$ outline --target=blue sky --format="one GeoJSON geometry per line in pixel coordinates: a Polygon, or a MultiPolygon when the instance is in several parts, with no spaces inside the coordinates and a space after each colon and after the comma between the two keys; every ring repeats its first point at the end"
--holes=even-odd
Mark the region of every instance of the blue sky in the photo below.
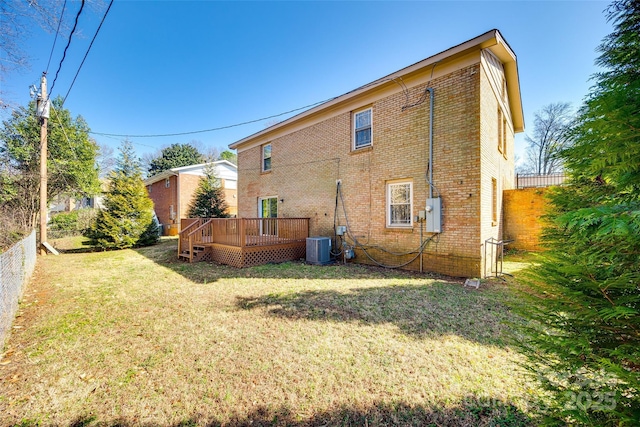
{"type": "MultiPolygon", "coordinates": [[[[532,131],[534,113],[550,102],[567,101],[578,107],[588,91],[598,44],[612,29],[603,12],[609,2],[587,1],[486,1],[340,2],[306,2],[131,1],[116,0],[64,105],[74,115],[82,115],[94,132],[133,135],[180,133],[227,126],[277,114],[337,96],[497,27],[517,55],[527,133],[532,131]]],[[[45,70],[55,35],[36,30],[23,44],[31,57],[31,70],[10,74],[2,84],[5,97],[19,105],[28,103],[30,84],[38,84],[41,73],[45,70]]],[[[273,123],[272,119],[219,131],[172,137],[132,138],[139,156],[177,142],[199,141],[202,147],[226,148],[228,144],[260,130],[273,123]]],[[[108,3],[81,15],[78,27],[80,34],[74,35],[52,95],[65,96],[108,3]]],[[[67,36],[57,42],[48,76],[51,87],[67,36]]],[[[93,135],[99,143],[117,147],[123,138],[93,135]]],[[[66,18],[71,21],[80,7],[80,1],[68,1],[66,18]]],[[[524,133],[516,136],[516,153],[524,154],[524,133]]]]}

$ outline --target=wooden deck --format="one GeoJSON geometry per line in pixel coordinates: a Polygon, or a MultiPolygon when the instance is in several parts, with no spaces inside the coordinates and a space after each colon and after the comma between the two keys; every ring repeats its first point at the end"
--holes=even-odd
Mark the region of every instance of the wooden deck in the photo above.
{"type": "Polygon", "coordinates": [[[178,256],[190,262],[201,261],[213,261],[238,267],[244,267],[303,258],[306,252],[306,240],[308,236],[309,224],[309,218],[216,218],[214,219],[183,219],[179,239],[178,256]]]}

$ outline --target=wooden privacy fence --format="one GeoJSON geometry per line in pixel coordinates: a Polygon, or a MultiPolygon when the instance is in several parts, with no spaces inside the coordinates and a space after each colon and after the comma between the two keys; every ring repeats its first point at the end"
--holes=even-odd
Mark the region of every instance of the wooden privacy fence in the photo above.
{"type": "Polygon", "coordinates": [[[309,224],[309,218],[216,218],[214,219],[182,219],[178,253],[179,257],[186,259],[190,261],[210,260],[239,267],[263,264],[270,262],[279,262],[304,257],[306,250],[306,240],[308,236],[309,224]]]}

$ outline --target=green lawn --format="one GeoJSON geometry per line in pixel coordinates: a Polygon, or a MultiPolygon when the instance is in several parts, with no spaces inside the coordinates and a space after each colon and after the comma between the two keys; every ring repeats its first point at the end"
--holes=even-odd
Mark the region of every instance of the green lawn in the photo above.
{"type": "Polygon", "coordinates": [[[40,258],[34,279],[27,289],[15,325],[0,362],[0,425],[354,425],[513,426],[533,424],[531,406],[539,392],[518,367],[522,356],[509,346],[511,323],[518,321],[504,305],[512,295],[509,286],[499,280],[483,284],[479,290],[463,287],[461,281],[357,266],[311,266],[296,262],[240,270],[208,263],[188,264],[177,262],[175,238],[149,248],[108,252],[72,253],[40,258]]]}

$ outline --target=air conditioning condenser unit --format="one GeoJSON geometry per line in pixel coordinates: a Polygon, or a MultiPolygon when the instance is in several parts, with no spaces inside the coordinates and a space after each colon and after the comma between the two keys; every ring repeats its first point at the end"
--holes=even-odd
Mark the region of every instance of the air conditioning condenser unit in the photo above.
{"type": "Polygon", "coordinates": [[[331,262],[330,257],[331,239],[327,237],[310,237],[306,239],[306,259],[307,263],[319,265],[327,264],[331,262]]]}

